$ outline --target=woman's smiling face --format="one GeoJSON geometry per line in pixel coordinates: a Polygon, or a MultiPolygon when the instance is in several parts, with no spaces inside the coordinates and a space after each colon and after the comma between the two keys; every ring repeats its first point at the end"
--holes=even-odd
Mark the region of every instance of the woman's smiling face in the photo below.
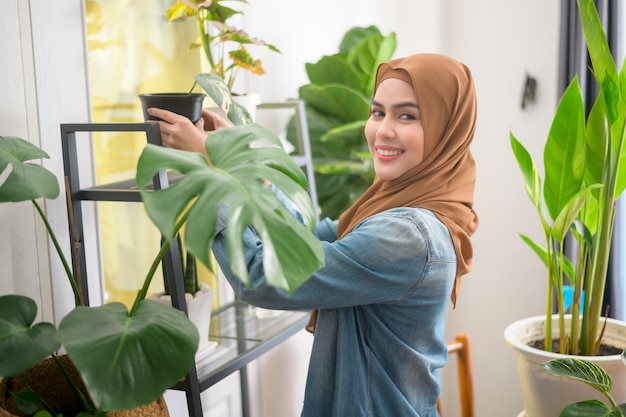
{"type": "Polygon", "coordinates": [[[421,113],[413,87],[406,82],[396,78],[388,78],[381,82],[377,89],[371,105],[370,114],[365,129],[365,134],[368,142],[369,150],[373,158],[376,175],[381,180],[393,180],[398,178],[403,174],[421,163],[424,157],[424,132],[422,124],[421,113]]]}

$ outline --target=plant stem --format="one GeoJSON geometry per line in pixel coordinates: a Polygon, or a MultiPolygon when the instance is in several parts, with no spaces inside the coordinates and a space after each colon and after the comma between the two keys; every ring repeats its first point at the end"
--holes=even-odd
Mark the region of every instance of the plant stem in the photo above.
{"type": "Polygon", "coordinates": [[[85,397],[72,380],[67,372],[67,371],[60,361],[57,355],[53,354],[52,353],[52,357],[60,369],[64,376],[64,377],[70,386],[75,397],[78,402],[82,405],[82,409],[87,412],[94,410],[90,406],[85,397]]]}
{"type": "MultiPolygon", "coordinates": [[[[559,334],[564,335],[566,331],[565,326],[564,296],[564,272],[562,267],[558,267],[557,270],[556,296],[557,300],[557,308],[559,319],[559,334]]],[[[561,337],[559,339],[559,347],[560,353],[565,354],[568,352],[569,348],[567,338],[561,337]]],[[[562,260],[565,256],[564,251],[564,242],[562,239],[559,243],[559,258],[557,258],[562,260]]]]}
{"type": "Polygon", "coordinates": [[[31,201],[35,207],[44,223],[48,233],[59,256],[67,276],[72,289],[75,301],[75,306],[84,305],[84,304],[73,275],[68,263],[59,244],[58,240],[46,216],[37,201],[33,199],[31,201]]]}
{"type": "Polygon", "coordinates": [[[548,274],[548,285],[547,292],[546,313],[545,321],[544,344],[544,351],[552,351],[552,314],[553,306],[552,302],[553,298],[554,276],[556,267],[556,261],[554,258],[553,254],[555,250],[552,239],[548,230],[544,228],[544,230],[546,237],[547,262],[548,274]]]}
{"type": "Polygon", "coordinates": [[[200,39],[201,45],[208,62],[211,69],[215,68],[215,65],[210,46],[209,36],[208,29],[205,25],[206,23],[203,16],[201,16],[200,9],[196,15],[196,23],[198,34],[200,35],[200,39]]]}
{"type": "MultiPolygon", "coordinates": [[[[155,273],[171,245],[171,243],[173,238],[165,239],[147,274],[142,287],[138,292],[131,309],[128,316],[133,316],[140,302],[145,299],[150,285],[155,273]]],[[[185,223],[189,214],[189,211],[185,211],[176,224],[173,232],[173,236],[177,235],[185,223]]]]}
{"type": "Polygon", "coordinates": [[[197,85],[197,81],[194,81],[194,82],[190,90],[189,89],[189,94],[191,94],[196,86],[197,85]]]}
{"type": "Polygon", "coordinates": [[[607,131],[609,135],[606,146],[605,169],[603,173],[603,182],[605,186],[600,191],[598,214],[599,227],[597,231],[596,242],[597,249],[594,253],[591,289],[591,294],[598,295],[590,299],[589,311],[583,311],[586,330],[584,338],[587,342],[582,353],[586,355],[593,355],[597,354],[595,347],[601,344],[595,343],[601,314],[603,297],[606,281],[615,214],[615,195],[617,183],[617,176],[624,140],[626,126],[621,126],[622,130],[619,135],[620,141],[616,151],[613,150],[613,137],[610,124],[607,119],[607,131]]]}

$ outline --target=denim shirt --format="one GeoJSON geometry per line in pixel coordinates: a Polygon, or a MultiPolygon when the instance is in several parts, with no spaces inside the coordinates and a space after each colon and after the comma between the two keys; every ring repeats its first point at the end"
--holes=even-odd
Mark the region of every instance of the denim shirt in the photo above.
{"type": "Polygon", "coordinates": [[[453,244],[448,230],[433,213],[425,209],[401,207],[385,211],[367,218],[341,240],[337,240],[337,221],[322,220],[314,231],[323,244],[325,265],[288,296],[284,290],[266,285],[262,264],[263,245],[251,227],[244,234],[245,257],[248,262],[252,289],[246,286],[228,269],[224,229],[214,238],[214,255],[238,297],[251,304],[270,309],[295,310],[320,309],[310,359],[302,417],[360,416],[385,417],[437,417],[436,403],[440,390],[439,369],[447,362],[447,350],[444,337],[444,319],[456,272],[456,259],[453,244]]]}

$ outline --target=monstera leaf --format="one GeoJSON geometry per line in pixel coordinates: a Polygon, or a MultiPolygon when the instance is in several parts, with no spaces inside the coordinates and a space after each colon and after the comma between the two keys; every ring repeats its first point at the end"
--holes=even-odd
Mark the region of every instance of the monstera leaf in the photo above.
{"type": "Polygon", "coordinates": [[[50,323],[45,322],[33,324],[37,314],[37,305],[32,299],[19,295],[5,295],[0,297],[0,353],[0,377],[9,377],[21,374],[44,359],[59,348],[60,344],[55,341],[56,328],[50,323]]]}
{"type": "Polygon", "coordinates": [[[61,321],[57,335],[82,378],[92,399],[100,410],[130,409],[157,400],[166,389],[174,385],[183,378],[193,364],[199,340],[197,328],[183,313],[168,306],[149,300],[142,300],[130,313],[125,305],[116,302],[97,307],[76,307],[61,321]]]}
{"type": "Polygon", "coordinates": [[[18,202],[32,200],[38,198],[56,198],[59,194],[59,188],[58,181],[54,174],[38,164],[28,162],[36,159],[49,158],[47,153],[24,139],[8,136],[0,136],[0,202],[18,202]]]}
{"type": "Polygon", "coordinates": [[[211,268],[210,253],[218,219],[218,210],[223,207],[228,213],[226,233],[230,268],[244,283],[249,281],[241,237],[248,226],[252,227],[264,243],[264,269],[268,284],[292,291],[323,265],[323,252],[320,243],[312,232],[315,225],[314,207],[307,191],[306,177],[301,169],[282,148],[280,140],[268,130],[257,124],[247,124],[217,131],[211,134],[206,142],[208,160],[200,154],[150,145],[145,148],[138,162],[137,180],[147,212],[152,220],[166,238],[171,239],[180,227],[179,219],[186,219],[185,240],[186,248],[207,267],[211,268]],[[161,170],[172,170],[185,175],[169,188],[150,192],[145,186],[161,170]],[[303,221],[298,220],[276,196],[269,183],[281,190],[298,208],[303,221]]]}

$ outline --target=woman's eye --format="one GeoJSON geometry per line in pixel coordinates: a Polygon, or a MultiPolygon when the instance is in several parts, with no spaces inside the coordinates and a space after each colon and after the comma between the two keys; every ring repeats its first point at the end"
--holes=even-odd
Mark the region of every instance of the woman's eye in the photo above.
{"type": "Polygon", "coordinates": [[[384,113],[383,112],[379,110],[373,109],[370,114],[375,117],[384,117],[384,113]]]}
{"type": "Polygon", "coordinates": [[[405,113],[400,116],[401,119],[406,120],[414,120],[417,118],[414,115],[405,113]]]}

